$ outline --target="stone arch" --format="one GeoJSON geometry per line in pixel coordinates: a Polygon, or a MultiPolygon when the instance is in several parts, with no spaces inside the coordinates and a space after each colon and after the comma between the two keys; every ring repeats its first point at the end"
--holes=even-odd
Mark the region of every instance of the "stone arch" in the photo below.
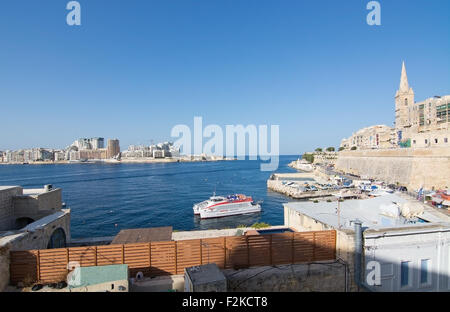
{"type": "Polygon", "coordinates": [[[60,248],[62,248],[66,247],[66,235],[65,231],[61,228],[56,228],[58,229],[55,229],[50,237],[47,245],[47,249],[60,248]]]}
{"type": "Polygon", "coordinates": [[[21,217],[16,219],[15,224],[16,229],[21,229],[25,227],[29,224],[35,222],[35,220],[31,218],[27,217],[21,217]]]}

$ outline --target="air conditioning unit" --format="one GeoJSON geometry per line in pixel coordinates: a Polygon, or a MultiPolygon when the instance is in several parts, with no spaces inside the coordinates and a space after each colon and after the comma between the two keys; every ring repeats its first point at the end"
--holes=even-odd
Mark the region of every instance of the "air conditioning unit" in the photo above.
{"type": "Polygon", "coordinates": [[[198,266],[185,268],[185,292],[227,292],[227,279],[215,263],[198,266]]]}

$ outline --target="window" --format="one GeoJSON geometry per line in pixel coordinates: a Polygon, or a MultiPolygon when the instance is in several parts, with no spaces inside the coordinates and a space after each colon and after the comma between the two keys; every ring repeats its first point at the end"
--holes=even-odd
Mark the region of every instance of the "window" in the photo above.
{"type": "Polygon", "coordinates": [[[438,139],[436,139],[434,140],[436,144],[438,143],[438,139]]]}
{"type": "Polygon", "coordinates": [[[444,138],[444,143],[448,143],[448,138],[444,138]]]}
{"type": "Polygon", "coordinates": [[[428,144],[428,140],[426,138],[425,140],[425,144],[428,144]]]}
{"type": "Polygon", "coordinates": [[[416,144],[416,140],[413,140],[413,144],[416,144]]]}
{"type": "Polygon", "coordinates": [[[401,287],[405,287],[409,286],[409,266],[410,262],[408,261],[402,261],[401,264],[401,287]]]}
{"type": "Polygon", "coordinates": [[[421,267],[420,274],[420,283],[423,284],[429,284],[430,282],[430,276],[429,272],[430,268],[430,260],[428,259],[423,259],[421,260],[420,269],[421,267]]]}

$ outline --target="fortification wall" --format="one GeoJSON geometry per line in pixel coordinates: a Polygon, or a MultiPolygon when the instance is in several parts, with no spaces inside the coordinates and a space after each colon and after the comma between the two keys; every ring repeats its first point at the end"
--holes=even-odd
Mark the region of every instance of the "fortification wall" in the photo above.
{"type": "Polygon", "coordinates": [[[374,150],[343,151],[339,153],[335,168],[340,171],[357,175],[366,178],[380,179],[389,183],[404,185],[413,190],[423,187],[427,189],[441,189],[450,187],[450,147],[442,148],[417,148],[374,150]]]}

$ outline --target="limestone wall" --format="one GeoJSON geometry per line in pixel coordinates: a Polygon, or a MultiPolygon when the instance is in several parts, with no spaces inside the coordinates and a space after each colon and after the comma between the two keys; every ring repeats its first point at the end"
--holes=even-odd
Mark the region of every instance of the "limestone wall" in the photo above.
{"type": "Polygon", "coordinates": [[[450,187],[450,147],[443,148],[417,148],[374,150],[343,151],[339,153],[338,159],[335,166],[336,170],[344,172],[358,175],[364,178],[371,178],[383,180],[385,182],[407,186],[409,190],[414,190],[418,189],[422,186],[427,189],[441,189],[450,187]]]}
{"type": "Polygon", "coordinates": [[[230,292],[294,292],[346,292],[346,269],[343,264],[334,262],[324,262],[320,263],[298,264],[273,267],[258,267],[236,271],[234,270],[225,270],[224,273],[227,278],[227,291],[230,292]]]}
{"type": "Polygon", "coordinates": [[[5,231],[10,229],[14,227],[14,206],[13,197],[18,195],[22,195],[22,187],[12,187],[8,188],[4,187],[6,188],[0,190],[0,231],[5,231]]]}
{"type": "MultiPolygon", "coordinates": [[[[355,235],[354,231],[341,229],[337,231],[336,244],[336,255],[337,259],[340,259],[346,263],[347,267],[347,275],[348,291],[360,291],[360,288],[356,284],[354,280],[354,274],[355,240],[354,242],[355,235]]],[[[293,209],[289,209],[286,204],[284,207],[284,220],[285,226],[292,228],[298,231],[315,231],[330,230],[335,228],[318,221],[293,209]]]]}
{"type": "Polygon", "coordinates": [[[48,215],[60,210],[62,205],[62,190],[59,188],[50,191],[41,193],[37,195],[31,196],[16,196],[13,201],[14,201],[14,218],[27,217],[34,219],[32,220],[37,220],[48,215]]]}
{"type": "MultiPolygon", "coordinates": [[[[70,244],[70,210],[66,209],[38,221],[27,226],[26,231],[14,236],[17,236],[11,242],[11,250],[19,251],[20,250],[46,249],[51,236],[56,229],[60,228],[64,230],[66,237],[66,243],[70,244]]],[[[5,237],[6,240],[9,237],[5,237]]],[[[1,239],[0,241],[0,247],[1,245],[1,239]]]]}
{"type": "Polygon", "coordinates": [[[9,269],[10,271],[9,264],[10,264],[9,257],[10,245],[8,244],[4,244],[6,245],[0,245],[0,292],[1,292],[8,286],[9,282],[10,274],[9,269]]]}

